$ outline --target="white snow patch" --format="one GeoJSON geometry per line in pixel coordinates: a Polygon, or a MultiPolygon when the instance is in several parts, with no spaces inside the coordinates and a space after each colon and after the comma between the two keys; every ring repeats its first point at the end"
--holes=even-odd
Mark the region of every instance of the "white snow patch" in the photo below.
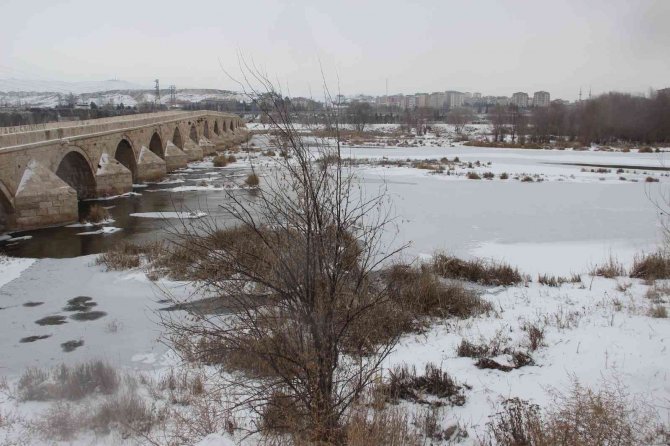
{"type": "Polygon", "coordinates": [[[0,289],[1,287],[19,277],[23,271],[30,267],[37,259],[21,258],[12,258],[0,254],[0,289]]]}
{"type": "Polygon", "coordinates": [[[107,226],[94,231],[92,231],[77,233],[77,235],[92,235],[107,234],[111,234],[122,230],[122,228],[107,226]]]}
{"type": "Polygon", "coordinates": [[[166,219],[196,219],[204,217],[208,215],[207,213],[200,211],[193,211],[189,212],[157,212],[135,213],[130,214],[131,217],[145,218],[166,219]]]}

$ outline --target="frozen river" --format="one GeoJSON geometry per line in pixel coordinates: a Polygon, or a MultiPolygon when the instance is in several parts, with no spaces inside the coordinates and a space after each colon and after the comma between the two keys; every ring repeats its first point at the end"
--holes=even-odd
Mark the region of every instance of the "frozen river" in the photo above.
{"type": "MultiPolygon", "coordinates": [[[[652,249],[661,239],[661,216],[650,199],[664,189],[668,180],[663,154],[488,149],[458,146],[446,148],[345,148],[346,157],[392,160],[458,158],[463,162],[480,162],[481,166],[466,170],[495,173],[496,179],[478,181],[406,167],[359,166],[358,172],[367,190],[385,186],[392,199],[398,232],[388,233],[386,241],[396,245],[411,242],[405,257],[430,254],[440,249],[461,256],[480,256],[506,260],[533,274],[546,271],[563,274],[582,271],[612,254],[627,262],[639,251],[652,249]],[[540,176],[543,182],[524,183],[512,177],[525,175],[540,176]],[[616,166],[608,172],[594,172],[584,166],[616,166]],[[657,183],[645,183],[647,175],[661,180],[657,183]],[[498,179],[501,172],[509,173],[510,180],[498,179]]],[[[165,227],[175,222],[155,218],[143,218],[137,214],[156,217],[153,213],[180,210],[201,210],[218,219],[226,219],[217,205],[227,199],[225,188],[240,183],[248,169],[244,160],[223,169],[214,168],[209,161],[192,164],[188,169],[170,175],[164,183],[136,189],[137,195],[99,202],[108,208],[114,220],[111,225],[122,230],[113,234],[81,235],[83,228],[54,228],[20,234],[33,238],[3,248],[7,254],[24,257],[72,257],[97,253],[122,240],[142,241],[163,237],[165,227]]],[[[239,190],[234,193],[249,194],[249,190],[239,190]]]]}

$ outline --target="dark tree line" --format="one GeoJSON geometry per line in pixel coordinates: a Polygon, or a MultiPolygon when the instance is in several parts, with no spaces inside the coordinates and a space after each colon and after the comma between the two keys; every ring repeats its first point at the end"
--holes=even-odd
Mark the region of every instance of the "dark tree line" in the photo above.
{"type": "Polygon", "coordinates": [[[529,117],[528,136],[536,142],[546,142],[556,138],[580,141],[585,144],[596,143],[610,143],[619,141],[645,143],[670,143],[670,94],[659,94],[651,98],[641,97],[618,93],[609,93],[574,105],[552,103],[549,107],[533,109],[529,117]]]}

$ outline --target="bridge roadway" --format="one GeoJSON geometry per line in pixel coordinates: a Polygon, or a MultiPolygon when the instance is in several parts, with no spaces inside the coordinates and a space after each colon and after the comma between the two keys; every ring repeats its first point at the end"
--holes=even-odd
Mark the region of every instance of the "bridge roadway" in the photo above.
{"type": "Polygon", "coordinates": [[[0,129],[0,232],[32,229],[72,223],[78,220],[78,200],[118,195],[131,191],[134,183],[157,180],[171,171],[186,166],[187,162],[198,160],[246,140],[248,133],[242,120],[237,115],[208,111],[183,112],[171,111],[82,121],[62,122],[36,126],[0,129]]]}

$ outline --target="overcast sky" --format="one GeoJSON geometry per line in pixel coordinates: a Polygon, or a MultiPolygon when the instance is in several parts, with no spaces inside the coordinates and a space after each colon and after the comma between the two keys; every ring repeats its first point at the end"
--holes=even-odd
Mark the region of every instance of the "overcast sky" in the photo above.
{"type": "Polygon", "coordinates": [[[516,0],[348,1],[206,0],[168,1],[120,0],[0,0],[0,78],[79,81],[117,78],[149,86],[157,76],[163,86],[235,89],[235,84],[222,72],[219,62],[232,73],[237,73],[237,51],[261,65],[295,95],[320,95],[320,62],[332,87],[338,82],[343,94],[384,94],[387,80],[390,94],[455,90],[507,96],[516,91],[548,90],[554,98],[576,99],[580,86],[595,93],[613,90],[645,93],[651,88],[670,87],[670,0],[516,0]]]}

